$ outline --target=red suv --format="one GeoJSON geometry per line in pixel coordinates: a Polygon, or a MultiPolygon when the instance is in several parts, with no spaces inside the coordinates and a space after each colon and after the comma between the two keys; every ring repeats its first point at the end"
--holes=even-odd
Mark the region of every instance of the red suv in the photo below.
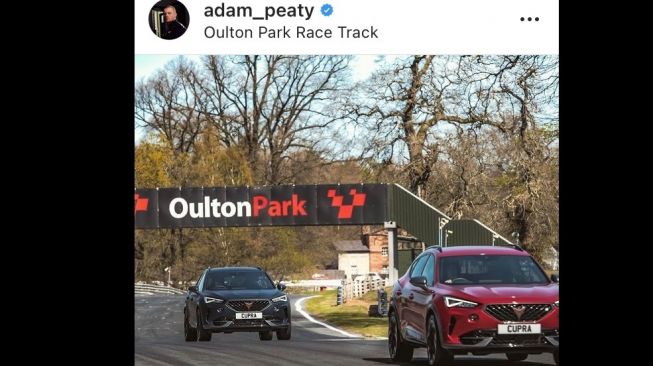
{"type": "Polygon", "coordinates": [[[388,313],[389,321],[388,346],[392,361],[411,361],[414,348],[427,347],[428,365],[441,365],[453,360],[453,355],[471,353],[477,355],[504,352],[510,361],[520,361],[526,359],[528,355],[549,352],[553,353],[556,364],[559,364],[559,288],[557,276],[552,275],[551,281],[536,261],[520,247],[475,246],[443,247],[430,247],[414,260],[406,274],[394,284],[388,313]]]}

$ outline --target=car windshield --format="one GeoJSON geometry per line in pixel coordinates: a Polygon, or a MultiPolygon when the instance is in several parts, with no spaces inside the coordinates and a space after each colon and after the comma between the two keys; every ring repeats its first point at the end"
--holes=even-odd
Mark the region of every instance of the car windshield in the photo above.
{"type": "Polygon", "coordinates": [[[443,257],[440,260],[439,273],[439,282],[447,284],[458,284],[462,285],[467,284],[547,284],[548,282],[546,275],[530,256],[500,255],[473,255],[471,256],[465,256],[443,257]]]}
{"type": "Polygon", "coordinates": [[[272,289],[276,287],[264,272],[250,271],[221,271],[208,274],[204,290],[218,290],[227,289],[231,290],[252,289],[272,289]]]}

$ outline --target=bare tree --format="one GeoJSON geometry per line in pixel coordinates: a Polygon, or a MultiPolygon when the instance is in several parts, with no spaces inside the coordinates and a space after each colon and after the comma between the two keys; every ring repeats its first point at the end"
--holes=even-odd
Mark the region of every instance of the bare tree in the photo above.
{"type": "Polygon", "coordinates": [[[522,137],[529,123],[534,124],[534,116],[541,111],[538,102],[551,103],[557,96],[557,60],[539,56],[455,57],[411,56],[381,70],[361,86],[362,94],[349,105],[356,122],[366,125],[371,133],[369,148],[365,150],[379,155],[388,162],[406,152],[406,164],[409,186],[413,192],[420,193],[431,175],[431,166],[438,160],[440,134],[446,127],[438,127],[442,122],[457,127],[465,125],[476,128],[486,125],[493,126],[503,131],[513,131],[516,127],[522,137]]]}
{"type": "Polygon", "coordinates": [[[424,91],[424,85],[434,56],[415,56],[374,74],[369,81],[360,86],[362,93],[358,99],[352,100],[349,106],[356,121],[365,124],[372,133],[369,139],[370,143],[363,153],[368,152],[381,157],[385,163],[391,163],[396,151],[405,146],[408,153],[408,163],[406,167],[408,173],[409,187],[414,193],[419,193],[430,176],[432,162],[437,158],[437,154],[429,154],[424,148],[428,131],[436,121],[423,114],[422,106],[426,105],[426,95],[424,91]]]}
{"type": "Polygon", "coordinates": [[[232,57],[207,56],[204,61],[203,91],[206,97],[203,101],[201,113],[212,123],[216,125],[222,140],[228,146],[233,144],[243,147],[255,177],[260,177],[262,183],[279,184],[292,177],[283,177],[282,162],[290,158],[290,153],[302,149],[315,150],[324,131],[340,118],[333,107],[347,87],[347,68],[350,58],[337,56],[275,56],[254,56],[232,57]],[[264,167],[258,163],[264,158],[264,167]]]}
{"type": "Polygon", "coordinates": [[[447,207],[447,212],[459,218],[465,214],[479,215],[478,205],[490,203],[493,197],[488,186],[486,194],[478,194],[478,185],[489,183],[482,177],[502,174],[489,168],[491,150],[478,150],[475,145],[482,141],[487,142],[493,131],[498,133],[493,147],[502,151],[504,155],[494,160],[501,166],[510,166],[515,175],[510,178],[511,189],[503,200],[507,213],[510,229],[520,233],[520,240],[527,246],[532,243],[531,229],[537,220],[532,216],[538,200],[557,200],[553,196],[541,197],[540,185],[554,175],[544,173],[546,165],[557,161],[551,154],[550,146],[557,141],[558,58],[549,56],[453,56],[447,57],[413,56],[399,60],[375,73],[370,79],[359,86],[360,95],[349,104],[353,119],[369,131],[368,146],[364,151],[368,157],[375,155],[387,165],[396,164],[403,167],[408,185],[413,192],[423,197],[434,195],[432,191],[450,187],[449,191],[439,195],[439,207],[447,207]],[[438,176],[447,176],[452,185],[429,186],[435,168],[438,176]],[[542,138],[549,131],[549,139],[542,138]],[[425,192],[427,186],[432,192],[425,192]]]}
{"type": "Polygon", "coordinates": [[[184,58],[180,57],[166,66],[164,70],[159,71],[152,78],[137,83],[135,89],[135,118],[142,126],[159,132],[164,135],[172,150],[185,153],[191,151],[200,133],[204,127],[202,116],[197,111],[199,101],[200,87],[196,82],[195,76],[197,72],[195,64],[184,58]]]}
{"type": "MultiPolygon", "coordinates": [[[[458,109],[466,116],[472,116],[477,126],[486,125],[495,127],[503,133],[502,145],[494,145],[503,153],[497,157],[502,160],[497,164],[509,178],[510,191],[505,198],[507,216],[513,231],[518,232],[521,244],[539,251],[544,243],[534,241],[533,230],[538,222],[557,221],[557,167],[558,91],[558,58],[549,56],[496,56],[492,57],[468,57],[460,59],[456,72],[449,77],[457,87],[464,86],[467,96],[467,103],[460,103],[458,109]],[[549,205],[551,209],[543,217],[541,209],[549,205]]],[[[543,235],[535,235],[539,241],[543,235]]]]}

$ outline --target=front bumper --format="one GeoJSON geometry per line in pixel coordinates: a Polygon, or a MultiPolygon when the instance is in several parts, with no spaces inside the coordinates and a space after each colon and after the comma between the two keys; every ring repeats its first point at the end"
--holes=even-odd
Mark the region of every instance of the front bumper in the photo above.
{"type": "Polygon", "coordinates": [[[466,350],[473,351],[477,350],[498,351],[504,352],[511,351],[521,352],[534,351],[553,351],[558,349],[559,345],[559,331],[556,329],[543,329],[541,334],[498,334],[496,329],[485,329],[467,333],[459,337],[460,343],[455,344],[449,343],[443,343],[443,348],[451,350],[466,350]]]}
{"type": "Polygon", "coordinates": [[[490,353],[499,352],[550,352],[558,350],[559,344],[559,311],[558,307],[552,307],[540,318],[534,320],[518,322],[523,323],[540,324],[541,329],[539,334],[498,334],[498,325],[509,323],[495,318],[484,306],[477,308],[441,308],[440,327],[442,333],[441,344],[443,348],[453,351],[486,352],[490,353]]]}
{"type": "Polygon", "coordinates": [[[203,329],[211,331],[215,333],[224,332],[252,332],[273,331],[287,329],[290,325],[290,306],[289,302],[281,302],[279,303],[271,303],[264,309],[255,311],[262,313],[264,319],[236,319],[236,311],[225,304],[207,304],[202,319],[203,329]]]}

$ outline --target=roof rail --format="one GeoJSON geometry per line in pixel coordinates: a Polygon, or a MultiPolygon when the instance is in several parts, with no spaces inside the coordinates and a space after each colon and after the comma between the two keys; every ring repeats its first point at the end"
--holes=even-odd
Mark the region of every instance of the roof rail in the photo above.
{"type": "Polygon", "coordinates": [[[438,245],[432,245],[434,246],[430,246],[425,249],[432,249],[430,248],[436,249],[440,252],[442,253],[442,247],[438,245]]]}

